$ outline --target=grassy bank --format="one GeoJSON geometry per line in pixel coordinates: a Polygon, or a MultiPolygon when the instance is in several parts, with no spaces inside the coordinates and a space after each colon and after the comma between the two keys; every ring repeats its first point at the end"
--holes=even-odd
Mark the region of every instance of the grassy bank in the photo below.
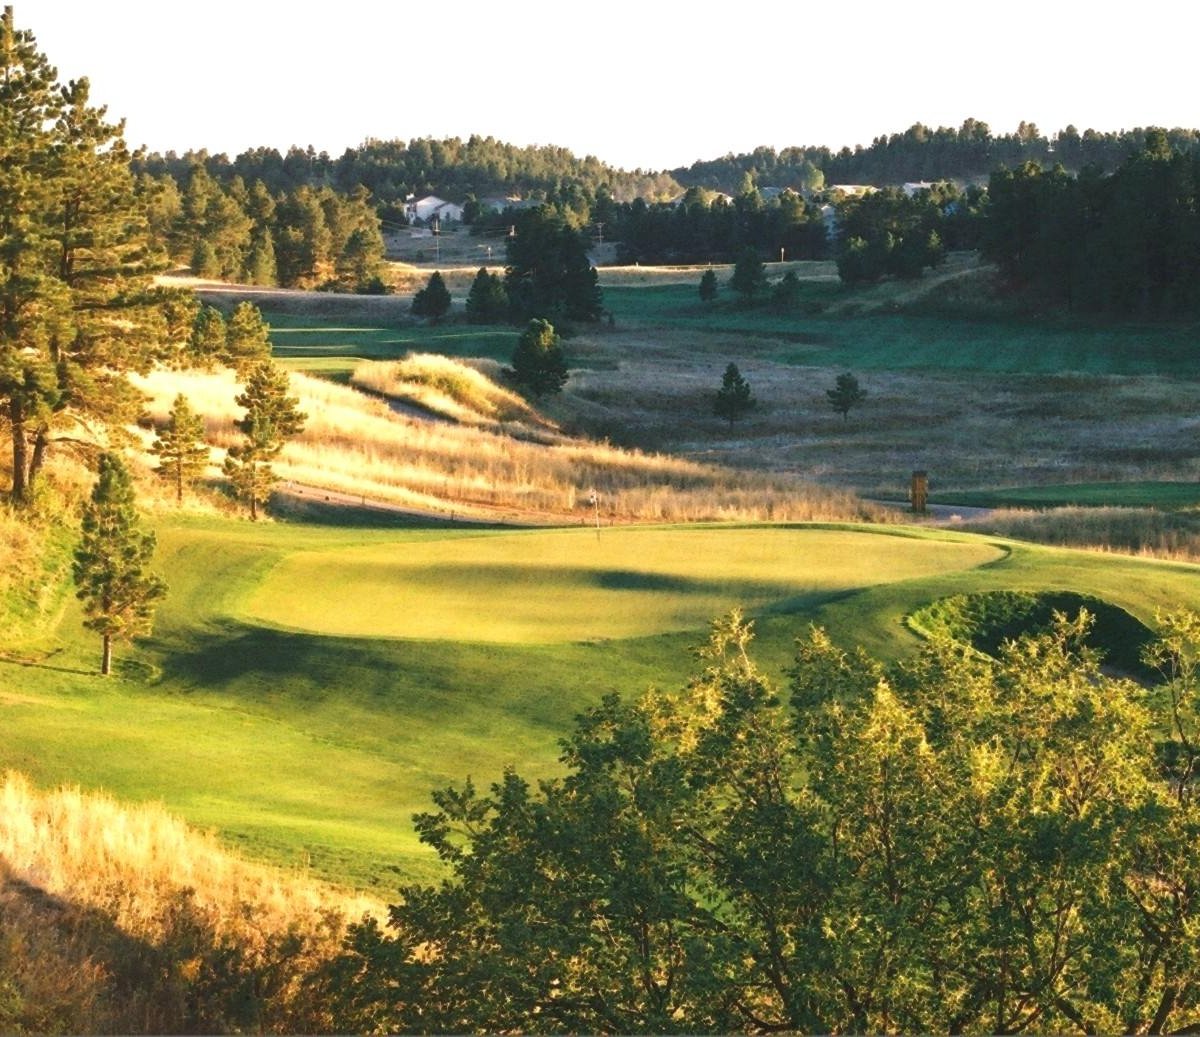
{"type": "Polygon", "coordinates": [[[906,614],[937,597],[989,589],[1059,589],[1094,594],[1153,624],[1157,607],[1200,603],[1196,568],[1001,543],[948,532],[812,527],[610,529],[545,532],[368,529],[251,523],[218,518],[161,519],[159,565],[172,586],[152,639],[118,657],[118,676],[107,681],[95,676],[99,645],[81,629],[75,602],[43,637],[0,662],[0,758],[46,785],[69,780],[135,801],[154,800],[251,855],[368,889],[391,891],[403,879],[431,875],[436,866],[412,834],[411,814],[428,807],[430,790],[469,776],[486,784],[513,763],[531,778],[556,771],[557,741],[578,711],[611,690],[634,695],[649,685],[676,687],[693,666],[688,649],[702,640],[707,619],[734,604],[750,604],[758,618],[760,657],[780,677],[806,624],[819,621],[843,644],[861,643],[887,658],[910,651],[919,643],[904,624],[906,614]]]}

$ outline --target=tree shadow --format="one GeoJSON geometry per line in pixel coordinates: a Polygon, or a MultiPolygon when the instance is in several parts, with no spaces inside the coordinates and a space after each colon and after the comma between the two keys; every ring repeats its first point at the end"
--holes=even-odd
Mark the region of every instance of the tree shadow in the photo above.
{"type": "Polygon", "coordinates": [[[64,652],[62,646],[36,656],[19,656],[10,652],[0,652],[0,664],[4,664],[81,676],[94,676],[98,674],[98,669],[83,669],[53,664],[47,661],[64,652]]]}

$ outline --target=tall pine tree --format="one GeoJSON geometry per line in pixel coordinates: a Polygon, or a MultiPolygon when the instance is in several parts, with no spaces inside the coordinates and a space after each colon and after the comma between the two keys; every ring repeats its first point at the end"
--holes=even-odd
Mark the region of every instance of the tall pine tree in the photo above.
{"type": "Polygon", "coordinates": [[[177,505],[182,505],[185,489],[198,478],[208,463],[210,455],[209,449],[204,444],[204,419],[192,411],[185,396],[179,393],[169,414],[167,423],[150,449],[159,459],[157,474],[175,488],[177,505]]]}
{"type": "Polygon", "coordinates": [[[249,374],[244,392],[235,399],[238,405],[246,408],[246,413],[236,424],[245,439],[242,443],[229,448],[223,468],[237,495],[248,503],[252,520],[257,520],[259,506],[268,500],[276,478],[270,462],[279,455],[287,439],[301,432],[307,416],[298,409],[299,399],[289,395],[289,385],[287,373],[266,360],[254,367],[249,374]]]}
{"type": "Polygon", "coordinates": [[[77,595],[84,603],[85,625],[100,634],[102,639],[101,674],[107,676],[111,671],[113,641],[129,641],[150,632],[156,603],[166,594],[166,584],[160,577],[146,571],[155,547],[154,533],[139,530],[133,485],[128,471],[118,455],[108,453],[101,456],[97,481],[83,515],[81,541],[75,553],[73,575],[78,586],[77,595]]]}
{"type": "Polygon", "coordinates": [[[91,106],[86,78],[61,87],[30,33],[15,31],[7,7],[0,29],[0,398],[12,444],[12,498],[21,505],[31,501],[47,457],[56,443],[94,442],[102,427],[124,425],[136,417],[142,401],[125,376],[132,370],[144,371],[163,350],[167,335],[162,293],[153,290],[149,232],[131,173],[121,125],[107,122],[104,109],[91,106]]]}

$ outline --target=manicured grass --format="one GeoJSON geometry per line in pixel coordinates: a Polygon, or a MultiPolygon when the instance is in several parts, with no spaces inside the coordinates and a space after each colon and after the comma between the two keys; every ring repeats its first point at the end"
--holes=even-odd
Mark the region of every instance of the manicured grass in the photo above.
{"type": "Polygon", "coordinates": [[[1023,320],[1005,317],[972,319],[905,312],[857,315],[805,314],[805,303],[845,302],[850,296],[835,284],[802,282],[800,304],[786,313],[765,304],[750,308],[740,306],[728,295],[709,308],[700,302],[695,287],[684,285],[605,289],[605,302],[618,319],[658,323],[665,327],[782,340],[784,345],[773,344],[772,358],[782,363],[866,370],[935,370],[1027,374],[1045,374],[1068,371],[1096,374],[1200,374],[1200,353],[1195,348],[1197,326],[1177,324],[1089,324],[1081,321],[1023,320]]]}
{"type": "Polygon", "coordinates": [[[274,569],[246,601],[247,614],[255,619],[321,633],[538,644],[597,638],[625,638],[701,628],[713,617],[739,605],[753,608],[784,601],[797,608],[878,583],[932,576],[993,561],[1001,552],[983,542],[949,543],[860,531],[803,528],[633,528],[606,529],[598,536],[590,529],[511,533],[484,538],[428,542],[402,550],[386,545],[292,555],[274,569]],[[309,589],[304,595],[290,593],[297,586],[309,589]]]}
{"type": "Polygon", "coordinates": [[[504,328],[482,328],[450,323],[436,326],[414,324],[397,327],[372,326],[326,318],[302,316],[270,309],[269,305],[263,308],[264,317],[271,326],[271,340],[275,355],[284,358],[354,357],[368,359],[390,359],[402,357],[410,352],[433,352],[453,356],[488,357],[507,362],[511,356],[518,336],[517,331],[504,328]]]}
{"type": "MultiPolygon", "coordinates": [[[[1085,483],[1006,488],[994,490],[956,493],[944,498],[949,503],[982,507],[1017,507],[1044,508],[1070,506],[1150,507],[1166,510],[1200,507],[1200,482],[1124,482],[1120,483],[1085,483]]],[[[941,499],[937,494],[933,496],[935,502],[941,499]]]]}
{"type": "Polygon", "coordinates": [[[917,607],[947,595],[997,589],[1071,589],[1113,602],[1150,624],[1158,607],[1200,604],[1200,568],[1009,544],[947,531],[817,527],[704,527],[616,530],[559,532],[360,528],[185,518],[160,520],[158,564],[172,586],[151,640],[118,654],[118,676],[107,681],[95,676],[99,642],[81,627],[73,599],[57,628],[0,662],[0,759],[46,785],[69,780],[131,800],[152,799],[255,856],[312,870],[321,876],[390,893],[402,880],[434,875],[437,865],[412,834],[411,815],[430,806],[430,790],[471,777],[486,786],[511,765],[532,780],[555,772],[558,742],[575,714],[611,690],[634,696],[650,685],[678,689],[696,665],[688,649],[703,641],[708,620],[738,600],[755,607],[758,660],[780,684],[796,639],[812,621],[827,625],[835,639],[893,659],[920,643],[903,621],[917,607]],[[368,632],[378,618],[417,617],[425,637],[350,636],[265,626],[249,613],[268,609],[281,624],[368,632]],[[355,591],[337,599],[343,583],[355,591]]]}

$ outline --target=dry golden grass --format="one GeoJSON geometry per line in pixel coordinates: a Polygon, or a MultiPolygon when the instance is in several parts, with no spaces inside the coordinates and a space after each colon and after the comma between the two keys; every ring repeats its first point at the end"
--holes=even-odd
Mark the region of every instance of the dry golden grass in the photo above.
{"type": "Polygon", "coordinates": [[[162,901],[187,888],[193,891],[196,904],[217,914],[219,931],[243,932],[242,904],[253,904],[255,927],[264,932],[325,927],[318,917],[324,912],[355,920],[365,913],[381,913],[380,903],[235,858],[208,836],[197,833],[156,805],[125,806],[104,795],[66,787],[51,792],[37,791],[23,775],[8,771],[0,787],[0,854],[11,875],[53,896],[107,911],[124,931],[150,938],[160,935],[162,901]]]}
{"type": "Polygon", "coordinates": [[[197,1032],[254,1028],[277,1031],[319,1028],[326,1022],[314,981],[324,963],[337,953],[347,922],[382,913],[381,904],[238,860],[155,806],[125,807],[107,797],[66,787],[52,792],[36,791],[24,777],[9,771],[0,785],[0,1016],[0,1030],[10,1031],[107,1032],[197,1032]]]}
{"type": "Polygon", "coordinates": [[[356,367],[351,376],[352,384],[386,397],[412,404],[461,424],[482,426],[508,422],[522,422],[536,427],[546,424],[522,397],[498,385],[480,371],[462,362],[436,354],[411,354],[403,360],[395,361],[366,362],[356,367]]]}
{"type": "MultiPolygon", "coordinates": [[[[586,499],[593,490],[600,494],[604,513],[610,521],[778,520],[782,521],[875,519],[888,522],[890,516],[845,492],[816,488],[789,477],[734,472],[668,456],[623,449],[583,439],[553,436],[550,442],[532,442],[486,428],[420,419],[393,412],[385,403],[356,390],[299,374],[291,375],[292,388],[309,419],[303,433],[288,443],[275,467],[281,479],[381,502],[466,515],[487,515],[499,507],[530,515],[573,520],[587,511],[586,499]]],[[[150,399],[148,409],[155,422],[163,422],[175,395],[181,391],[205,418],[208,441],[215,446],[214,459],[238,438],[234,423],[241,412],[234,402],[238,388],[231,373],[159,371],[137,382],[150,399]]],[[[475,382],[464,366],[461,376],[467,386],[475,382]]]]}
{"type": "Polygon", "coordinates": [[[1194,511],[1168,512],[1145,508],[1119,507],[1060,507],[1039,511],[1016,509],[1000,509],[962,523],[964,529],[1043,543],[1186,562],[1200,562],[1200,514],[1194,511]]]}

